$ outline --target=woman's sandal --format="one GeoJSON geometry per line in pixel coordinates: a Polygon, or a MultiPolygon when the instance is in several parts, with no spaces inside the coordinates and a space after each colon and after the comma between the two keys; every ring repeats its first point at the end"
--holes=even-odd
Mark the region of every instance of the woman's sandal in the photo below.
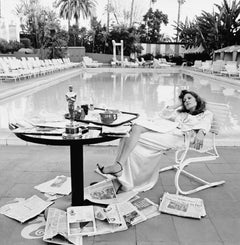
{"type": "Polygon", "coordinates": [[[119,175],[118,174],[123,171],[123,168],[121,163],[117,161],[116,163],[121,167],[119,171],[106,173],[104,171],[104,166],[101,167],[98,163],[97,166],[98,170],[103,174],[109,174],[115,177],[119,177],[119,175]]]}

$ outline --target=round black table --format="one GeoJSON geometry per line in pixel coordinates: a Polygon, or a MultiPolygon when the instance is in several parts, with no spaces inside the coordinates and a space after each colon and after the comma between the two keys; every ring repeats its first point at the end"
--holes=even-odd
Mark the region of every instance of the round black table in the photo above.
{"type": "Polygon", "coordinates": [[[63,139],[62,136],[45,136],[33,135],[25,133],[14,133],[17,137],[25,141],[40,144],[60,146],[70,146],[70,163],[72,194],[72,206],[82,206],[87,204],[87,201],[84,200],[84,173],[83,150],[84,145],[96,144],[110,141],[118,139],[120,137],[104,136],[99,135],[97,136],[91,137],[91,133],[90,131],[83,135],[83,138],[77,139],[63,139]]]}

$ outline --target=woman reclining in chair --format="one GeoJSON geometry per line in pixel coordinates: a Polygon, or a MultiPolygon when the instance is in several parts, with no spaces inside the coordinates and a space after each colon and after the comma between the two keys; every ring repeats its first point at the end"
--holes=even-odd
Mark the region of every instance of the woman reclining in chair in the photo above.
{"type": "Polygon", "coordinates": [[[170,149],[175,149],[184,145],[184,131],[189,131],[190,129],[194,136],[191,141],[191,147],[198,149],[202,149],[204,136],[209,132],[213,116],[212,112],[207,110],[205,101],[198,96],[195,92],[184,90],[179,94],[180,105],[176,106],[168,107],[162,112],[162,117],[154,121],[145,121],[138,119],[131,129],[130,137],[121,139],[116,159],[113,165],[103,167],[103,166],[96,165],[102,174],[109,174],[115,177],[121,186],[121,189],[124,191],[133,189],[137,191],[145,191],[151,189],[156,183],[158,179],[160,166],[160,157],[163,152],[170,149]],[[165,115],[171,110],[170,116],[165,115]]]}

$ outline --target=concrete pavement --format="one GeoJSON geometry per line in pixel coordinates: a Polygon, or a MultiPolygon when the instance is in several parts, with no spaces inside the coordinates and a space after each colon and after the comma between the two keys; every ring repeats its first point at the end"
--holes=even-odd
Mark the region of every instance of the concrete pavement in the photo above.
{"type": "MultiPolygon", "coordinates": [[[[239,164],[240,152],[238,147],[219,147],[220,157],[218,160],[204,164],[195,163],[194,166],[189,166],[193,173],[197,173],[201,177],[213,180],[226,180],[226,184],[222,186],[202,191],[190,196],[204,199],[207,216],[199,220],[178,217],[166,214],[162,214],[158,216],[132,227],[126,231],[110,234],[92,237],[84,237],[83,244],[118,245],[157,245],[161,244],[174,245],[188,245],[192,244],[217,245],[223,244],[228,245],[239,244],[240,238],[240,168],[239,164]]],[[[17,197],[22,197],[27,198],[35,194],[42,198],[44,196],[32,187],[50,179],[60,174],[70,176],[69,161],[69,151],[68,147],[62,146],[58,147],[52,146],[28,145],[9,146],[0,146],[0,153],[1,159],[0,170],[0,206],[17,197]]],[[[116,153],[116,146],[85,146],[84,153],[85,178],[84,182],[87,187],[91,182],[102,180],[102,177],[94,172],[96,163],[110,164],[113,160],[116,153]]],[[[3,215],[0,215],[0,228],[1,245],[35,245],[46,244],[40,239],[29,240],[22,237],[21,232],[23,228],[30,224],[26,223],[22,224],[3,215]]],[[[164,192],[175,193],[174,180],[174,171],[170,172],[160,173],[158,184],[151,190],[141,194],[147,197],[159,205],[159,199],[164,192]]],[[[170,152],[160,160],[163,166],[171,164],[174,158],[173,152],[170,152]]],[[[58,201],[59,207],[63,209],[70,205],[71,196],[67,196],[58,201]]],[[[185,188],[196,186],[195,182],[183,177],[181,181],[185,188]]]]}

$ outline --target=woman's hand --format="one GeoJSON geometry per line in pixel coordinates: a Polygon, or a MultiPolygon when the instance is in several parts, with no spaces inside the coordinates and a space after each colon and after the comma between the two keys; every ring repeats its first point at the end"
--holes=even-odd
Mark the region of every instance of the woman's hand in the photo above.
{"type": "Polygon", "coordinates": [[[204,131],[200,130],[196,133],[196,134],[194,139],[192,143],[191,141],[190,147],[194,148],[198,150],[200,150],[203,146],[203,142],[205,135],[204,131]]]}

